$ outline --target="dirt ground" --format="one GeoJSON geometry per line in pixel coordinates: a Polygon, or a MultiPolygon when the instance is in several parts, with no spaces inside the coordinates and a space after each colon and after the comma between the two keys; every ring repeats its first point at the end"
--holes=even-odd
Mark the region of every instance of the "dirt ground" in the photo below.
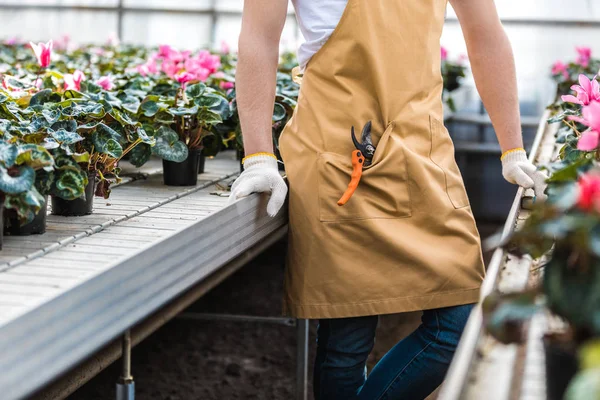
{"type": "MultiPolygon", "coordinates": [[[[264,400],[294,400],[296,339],[294,328],[270,324],[216,321],[204,322],[176,319],[163,327],[132,351],[132,371],[136,384],[136,399],[141,400],[264,400]]],[[[280,312],[283,270],[282,261],[286,244],[282,242],[275,245],[192,306],[189,311],[242,314],[266,316],[278,316],[280,312]]],[[[374,365],[392,346],[418,326],[421,313],[382,316],[378,332],[376,346],[369,360],[369,365],[374,365]]],[[[115,385],[120,366],[116,362],[69,397],[68,400],[115,400],[115,385]]],[[[316,323],[311,325],[311,363],[314,356],[316,323]]],[[[493,230],[485,226],[481,233],[493,230]]]]}

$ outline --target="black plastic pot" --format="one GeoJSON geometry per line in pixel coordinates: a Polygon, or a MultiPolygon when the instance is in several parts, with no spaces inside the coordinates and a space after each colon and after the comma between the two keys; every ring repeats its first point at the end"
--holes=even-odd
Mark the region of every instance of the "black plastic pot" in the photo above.
{"type": "Polygon", "coordinates": [[[82,216],[92,214],[93,210],[93,201],[96,183],[96,175],[94,171],[93,173],[88,174],[88,183],[85,189],[85,197],[80,198],[73,200],[65,200],[56,196],[52,196],[52,215],[69,216],[82,216]]]}
{"type": "Polygon", "coordinates": [[[200,151],[198,158],[198,174],[204,173],[205,171],[205,163],[206,157],[200,151]]]}
{"type": "Polygon", "coordinates": [[[194,186],[197,184],[198,172],[198,160],[200,153],[199,151],[190,151],[188,157],[185,161],[179,163],[165,160],[163,160],[163,172],[164,184],[170,186],[194,186]]]}
{"type": "Polygon", "coordinates": [[[544,342],[546,370],[547,400],[562,400],[570,382],[576,374],[579,368],[577,353],[574,346],[567,346],[563,343],[556,343],[545,337],[544,342]]]}
{"type": "Polygon", "coordinates": [[[4,233],[8,235],[25,236],[36,234],[42,234],[46,232],[46,226],[48,197],[47,194],[44,198],[44,202],[40,210],[33,220],[33,221],[24,225],[21,225],[17,214],[14,210],[4,210],[4,233]]]}

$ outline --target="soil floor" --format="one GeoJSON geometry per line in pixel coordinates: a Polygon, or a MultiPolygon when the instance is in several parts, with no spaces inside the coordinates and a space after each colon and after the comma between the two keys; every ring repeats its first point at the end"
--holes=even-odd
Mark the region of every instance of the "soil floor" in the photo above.
{"type": "MultiPolygon", "coordinates": [[[[290,400],[294,399],[296,338],[294,328],[279,325],[249,322],[201,321],[174,319],[135,348],[132,354],[132,373],[135,379],[137,400],[290,400]]],[[[285,253],[285,241],[276,244],[193,305],[188,311],[266,316],[278,316],[281,310],[281,302],[283,267],[282,261],[285,253]]],[[[415,329],[420,321],[420,313],[399,314],[381,317],[375,348],[369,360],[370,366],[374,365],[392,346],[415,329]]],[[[120,364],[116,362],[70,396],[68,400],[115,400],[115,383],[120,371],[120,364]]],[[[311,323],[310,363],[314,357],[316,323],[311,323]]],[[[479,226],[483,238],[497,230],[497,226],[479,226]]]]}

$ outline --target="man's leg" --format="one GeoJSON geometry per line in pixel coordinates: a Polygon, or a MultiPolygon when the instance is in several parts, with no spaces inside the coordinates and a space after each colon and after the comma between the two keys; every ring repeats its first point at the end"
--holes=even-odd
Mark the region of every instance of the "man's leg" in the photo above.
{"type": "Polygon", "coordinates": [[[323,319],[319,321],[317,337],[317,353],[314,371],[314,388],[315,400],[355,400],[366,379],[366,361],[374,345],[376,328],[378,320],[377,316],[363,317],[335,319],[323,319]]]}
{"type": "Polygon", "coordinates": [[[473,305],[465,305],[424,311],[421,325],[414,332],[391,349],[380,361],[375,367],[369,376],[359,395],[360,400],[423,400],[436,389],[443,381],[455,351],[473,305]]]}

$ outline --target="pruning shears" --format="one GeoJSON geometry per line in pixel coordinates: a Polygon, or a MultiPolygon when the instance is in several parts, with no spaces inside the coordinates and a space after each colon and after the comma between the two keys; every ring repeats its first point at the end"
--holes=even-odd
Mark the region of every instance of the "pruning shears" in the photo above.
{"type": "Polygon", "coordinates": [[[371,129],[372,125],[370,120],[363,128],[360,142],[357,140],[353,125],[351,129],[351,135],[353,143],[356,148],[352,153],[352,162],[353,170],[351,176],[351,180],[346,191],[340,199],[337,204],[341,206],[345,205],[353,195],[357,188],[363,173],[363,168],[371,165],[375,151],[375,147],[372,141],[371,129]]]}

